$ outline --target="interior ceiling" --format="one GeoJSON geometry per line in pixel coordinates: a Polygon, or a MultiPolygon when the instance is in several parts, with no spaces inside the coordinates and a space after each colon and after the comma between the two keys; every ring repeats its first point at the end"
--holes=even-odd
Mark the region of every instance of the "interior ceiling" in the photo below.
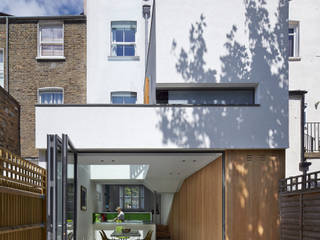
{"type": "MultiPolygon", "coordinates": [[[[176,192],[178,190],[185,179],[219,157],[222,153],[80,153],[78,156],[78,160],[79,164],[90,165],[148,165],[149,167],[145,178],[142,183],[153,191],[162,192],[176,192]]],[[[104,183],[110,183],[112,182],[105,179],[95,180],[104,183]]],[[[119,183],[124,182],[120,178],[119,183]]],[[[113,178],[112,183],[116,182],[113,178]]]]}

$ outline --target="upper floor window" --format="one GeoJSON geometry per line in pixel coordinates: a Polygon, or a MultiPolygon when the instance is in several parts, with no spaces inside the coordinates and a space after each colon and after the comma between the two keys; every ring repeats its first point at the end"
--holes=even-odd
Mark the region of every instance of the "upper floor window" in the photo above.
{"type": "Polygon", "coordinates": [[[41,104],[63,104],[64,99],[63,94],[63,89],[61,88],[42,88],[38,90],[38,102],[41,104]]]}
{"type": "Polygon", "coordinates": [[[39,23],[38,42],[38,57],[45,57],[43,58],[50,57],[55,58],[60,57],[64,57],[64,30],[63,23],[39,23]]]}
{"type": "Polygon", "coordinates": [[[293,21],[289,23],[289,28],[288,32],[289,42],[288,51],[289,57],[299,57],[299,22],[295,21],[293,21]]]}
{"type": "Polygon", "coordinates": [[[137,100],[137,93],[135,92],[112,92],[111,95],[111,102],[114,104],[135,104],[137,100]]]}
{"type": "Polygon", "coordinates": [[[111,24],[112,34],[111,55],[114,56],[135,56],[136,40],[136,21],[112,21],[111,24]]]}
{"type": "Polygon", "coordinates": [[[156,95],[156,102],[159,104],[195,104],[211,105],[209,104],[218,105],[250,105],[255,104],[254,97],[255,99],[255,92],[254,88],[243,89],[245,88],[231,89],[224,88],[220,89],[209,89],[197,90],[193,89],[187,90],[157,90],[156,95]]]}

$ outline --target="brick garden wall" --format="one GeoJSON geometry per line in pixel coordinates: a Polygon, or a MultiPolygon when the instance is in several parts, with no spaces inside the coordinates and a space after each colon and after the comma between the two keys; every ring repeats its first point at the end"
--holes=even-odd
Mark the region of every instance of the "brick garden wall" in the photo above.
{"type": "Polygon", "coordinates": [[[40,61],[36,59],[37,55],[37,22],[17,23],[10,23],[9,28],[9,91],[11,95],[15,97],[21,106],[21,153],[22,157],[39,157],[35,147],[35,106],[38,102],[38,89],[45,87],[62,87],[64,90],[64,104],[86,104],[86,21],[78,22],[64,22],[64,51],[65,61],[60,61],[54,60],[40,61]]]}
{"type": "Polygon", "coordinates": [[[16,155],[20,155],[20,132],[19,134],[20,128],[20,107],[18,102],[11,96],[0,86],[0,147],[3,147],[16,154],[16,155]]]}

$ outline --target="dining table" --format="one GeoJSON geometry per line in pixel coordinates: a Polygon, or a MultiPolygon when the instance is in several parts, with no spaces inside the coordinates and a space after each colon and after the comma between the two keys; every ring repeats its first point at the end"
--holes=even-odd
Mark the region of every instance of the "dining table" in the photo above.
{"type": "Polygon", "coordinates": [[[132,237],[139,238],[141,237],[141,235],[138,230],[133,230],[127,233],[115,231],[111,234],[112,239],[113,238],[124,239],[128,239],[132,237]]]}

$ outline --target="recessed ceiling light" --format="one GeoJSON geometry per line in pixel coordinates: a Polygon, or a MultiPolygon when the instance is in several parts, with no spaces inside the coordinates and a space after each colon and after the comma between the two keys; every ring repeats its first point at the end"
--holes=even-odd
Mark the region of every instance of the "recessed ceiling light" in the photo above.
{"type": "Polygon", "coordinates": [[[112,160],[112,162],[115,162],[115,160],[112,160]]]}
{"type": "Polygon", "coordinates": [[[99,160],[102,162],[104,162],[104,160],[99,160]]]}

